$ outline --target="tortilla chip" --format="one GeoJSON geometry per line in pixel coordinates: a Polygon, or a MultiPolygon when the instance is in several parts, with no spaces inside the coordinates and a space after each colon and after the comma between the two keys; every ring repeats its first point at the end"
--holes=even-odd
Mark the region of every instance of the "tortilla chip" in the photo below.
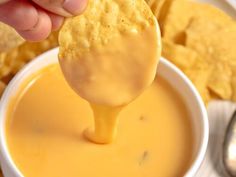
{"type": "Polygon", "coordinates": [[[12,28],[5,24],[0,22],[0,52],[6,52],[13,48],[17,47],[18,46],[24,42],[23,38],[19,36],[17,32],[12,28]]]}
{"type": "Polygon", "coordinates": [[[161,13],[161,10],[165,3],[165,1],[168,1],[166,0],[146,0],[147,3],[151,9],[153,13],[156,17],[158,19],[161,13]]]}
{"type": "Polygon", "coordinates": [[[160,25],[163,37],[174,42],[176,42],[176,38],[178,38],[178,37],[186,27],[190,18],[189,16],[188,18],[188,13],[185,13],[183,16],[183,12],[185,12],[190,8],[190,4],[192,4],[186,0],[172,0],[169,4],[168,2],[168,6],[166,5],[165,9],[162,13],[159,20],[160,25]]]}
{"type": "Polygon", "coordinates": [[[226,29],[226,25],[227,27],[235,24],[235,22],[233,19],[229,18],[226,18],[229,16],[225,16],[225,19],[217,18],[210,19],[203,17],[193,17],[191,18],[188,26],[186,30],[188,32],[197,33],[201,35],[202,34],[212,34],[213,32],[217,32],[220,30],[226,29]]]}
{"type": "Polygon", "coordinates": [[[168,13],[165,18],[160,23],[163,35],[166,39],[173,41],[176,43],[184,44],[185,35],[184,34],[185,29],[188,27],[189,23],[193,17],[200,17],[205,18],[207,24],[210,21],[221,21],[225,23],[231,22],[232,24],[232,19],[222,11],[211,5],[199,3],[187,0],[173,0],[169,8],[168,13]]]}
{"type": "MultiPolygon", "coordinates": [[[[19,47],[12,49],[8,52],[5,53],[4,65],[7,66],[12,74],[16,74],[25,64],[34,58],[38,55],[58,45],[57,39],[58,33],[53,33],[53,34],[49,36],[49,38],[41,42],[36,42],[38,43],[32,42],[26,42],[19,46],[19,47]]],[[[4,71],[2,70],[4,69],[0,68],[0,73],[4,71]]],[[[1,73],[0,75],[1,77],[1,73]]]]}
{"type": "Polygon", "coordinates": [[[190,24],[190,26],[186,33],[187,35],[186,46],[191,48],[197,52],[215,67],[208,85],[209,88],[222,99],[230,99],[232,96],[231,80],[232,74],[232,70],[231,72],[232,65],[236,66],[236,54],[235,50],[236,42],[236,25],[234,24],[228,25],[227,27],[219,29],[219,26],[211,25],[210,30],[206,29],[207,30],[202,30],[202,34],[198,32],[201,27],[203,27],[203,23],[202,26],[193,25],[197,28],[193,28],[190,24]]]}
{"type": "Polygon", "coordinates": [[[207,85],[211,75],[212,71],[212,66],[207,63],[206,61],[201,58],[198,57],[196,60],[194,65],[190,68],[186,70],[184,70],[185,74],[188,76],[195,86],[199,92],[204,102],[207,104],[210,99],[210,93],[208,89],[207,90],[207,85]]]}
{"type": "Polygon", "coordinates": [[[232,86],[233,92],[232,99],[235,103],[236,101],[236,75],[234,75],[232,81],[232,86]]]}
{"type": "MultiPolygon", "coordinates": [[[[5,83],[4,84],[1,80],[0,83],[0,98],[2,94],[5,89],[6,86],[5,83]]],[[[0,172],[0,177],[1,175],[1,170],[0,172]]]]}
{"type": "MultiPolygon", "coordinates": [[[[210,30],[209,28],[205,28],[204,24],[199,25],[201,24],[196,25],[195,23],[191,23],[186,32],[186,46],[193,49],[205,58],[209,59],[215,62],[218,61],[226,61],[232,63],[236,63],[236,54],[235,50],[236,42],[236,23],[231,24],[226,27],[220,29],[215,25],[211,25],[210,30]],[[202,28],[203,29],[201,33],[198,31],[202,28]]],[[[209,24],[206,26],[210,26],[209,24]]]]}
{"type": "Polygon", "coordinates": [[[170,4],[167,14],[164,19],[160,23],[163,31],[162,32],[164,38],[163,43],[163,55],[175,64],[185,72],[193,82],[199,91],[205,101],[209,101],[214,93],[218,97],[225,99],[229,99],[232,95],[230,69],[225,66],[219,67],[217,63],[220,61],[227,61],[230,63],[236,63],[236,53],[234,52],[234,48],[236,40],[236,31],[234,31],[235,21],[230,17],[220,10],[210,5],[198,3],[186,0],[173,0],[170,4]],[[173,44],[173,43],[186,45],[187,49],[182,46],[173,44]],[[222,73],[220,77],[217,77],[219,71],[222,73]],[[223,82],[224,87],[219,83],[223,82]],[[224,70],[226,74],[222,76],[224,70]],[[228,36],[226,40],[224,36],[228,36]],[[229,27],[226,30],[225,26],[229,27]]]}
{"type": "Polygon", "coordinates": [[[198,55],[194,50],[190,49],[178,44],[174,44],[173,42],[168,41],[164,39],[162,39],[163,50],[162,51],[162,56],[164,57],[173,63],[178,67],[183,70],[189,68],[191,68],[194,64],[198,56],[198,55]]]}
{"type": "Polygon", "coordinates": [[[234,65],[232,69],[233,70],[233,74],[231,82],[232,88],[232,100],[236,102],[236,65],[234,65]]]}
{"type": "Polygon", "coordinates": [[[0,79],[4,77],[10,73],[11,72],[11,68],[6,64],[6,53],[1,53],[0,56],[0,79]]]}
{"type": "Polygon", "coordinates": [[[208,87],[211,91],[217,95],[222,99],[230,100],[232,96],[232,91],[231,82],[232,74],[231,67],[226,63],[216,63],[214,67],[208,83],[208,87]]]}
{"type": "Polygon", "coordinates": [[[216,94],[209,89],[208,88],[210,95],[210,100],[221,100],[221,98],[216,94]]]}

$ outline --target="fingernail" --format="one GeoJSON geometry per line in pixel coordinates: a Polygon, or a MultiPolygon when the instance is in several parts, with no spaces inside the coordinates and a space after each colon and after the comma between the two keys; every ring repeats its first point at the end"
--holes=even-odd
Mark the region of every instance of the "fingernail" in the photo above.
{"type": "Polygon", "coordinates": [[[82,13],[85,9],[87,5],[87,1],[89,0],[65,0],[64,5],[63,3],[63,8],[70,13],[74,15],[77,15],[82,13]]]}

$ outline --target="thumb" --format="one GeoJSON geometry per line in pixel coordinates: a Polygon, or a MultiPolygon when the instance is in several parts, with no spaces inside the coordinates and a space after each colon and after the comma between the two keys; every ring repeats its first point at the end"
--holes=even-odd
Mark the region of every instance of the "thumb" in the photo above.
{"type": "Polygon", "coordinates": [[[17,32],[23,37],[28,40],[33,41],[37,41],[45,39],[49,34],[51,32],[52,24],[51,20],[48,14],[44,11],[40,9],[36,9],[28,0],[11,0],[5,3],[1,4],[0,5],[0,21],[11,26],[16,29],[17,32]]]}

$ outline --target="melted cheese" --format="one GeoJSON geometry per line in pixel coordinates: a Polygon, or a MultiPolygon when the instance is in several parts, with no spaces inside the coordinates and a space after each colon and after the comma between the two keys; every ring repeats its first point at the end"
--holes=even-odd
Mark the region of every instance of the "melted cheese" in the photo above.
{"type": "Polygon", "coordinates": [[[91,103],[94,112],[95,124],[94,130],[87,131],[85,134],[89,140],[99,143],[110,143],[115,136],[118,119],[117,115],[122,106],[127,105],[144,91],[153,81],[155,77],[157,65],[161,54],[160,40],[161,40],[159,29],[156,19],[148,6],[144,0],[94,0],[89,2],[88,6],[84,14],[71,18],[67,19],[60,31],[59,38],[59,47],[60,45],[59,59],[61,67],[66,79],[72,88],[82,97],[91,103]]]}
{"type": "MultiPolygon", "coordinates": [[[[27,82],[23,84],[19,92],[11,101],[9,106],[6,127],[7,146],[15,163],[25,177],[79,177],[77,176],[87,177],[182,177],[188,168],[192,157],[193,133],[188,111],[179,95],[166,81],[161,78],[157,78],[152,85],[144,93],[131,103],[124,108],[119,114],[119,124],[117,137],[113,143],[104,145],[95,144],[86,140],[83,135],[84,129],[92,124],[93,120],[93,113],[88,103],[77,95],[66,83],[58,65],[44,69],[30,78],[27,82]]],[[[99,125],[104,126],[102,122],[104,116],[98,114],[99,125]]],[[[113,130],[105,125],[104,130],[109,132],[113,130]]],[[[103,138],[103,133],[99,134],[100,130],[95,131],[103,138]]]]}

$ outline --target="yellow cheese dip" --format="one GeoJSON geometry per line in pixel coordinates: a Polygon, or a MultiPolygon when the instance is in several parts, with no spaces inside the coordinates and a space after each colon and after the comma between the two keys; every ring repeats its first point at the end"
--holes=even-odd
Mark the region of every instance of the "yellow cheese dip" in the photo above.
{"type": "Polygon", "coordinates": [[[85,128],[92,124],[93,120],[93,114],[89,104],[72,91],[64,79],[62,74],[58,65],[53,65],[37,73],[24,83],[16,96],[11,101],[9,105],[6,129],[7,146],[14,161],[22,173],[26,177],[132,177],[182,177],[191,163],[192,157],[193,133],[189,114],[181,98],[178,94],[166,81],[159,77],[157,77],[152,85],[140,96],[121,111],[119,115],[119,124],[117,137],[113,143],[105,145],[101,145],[89,142],[82,135],[85,128]]]}

